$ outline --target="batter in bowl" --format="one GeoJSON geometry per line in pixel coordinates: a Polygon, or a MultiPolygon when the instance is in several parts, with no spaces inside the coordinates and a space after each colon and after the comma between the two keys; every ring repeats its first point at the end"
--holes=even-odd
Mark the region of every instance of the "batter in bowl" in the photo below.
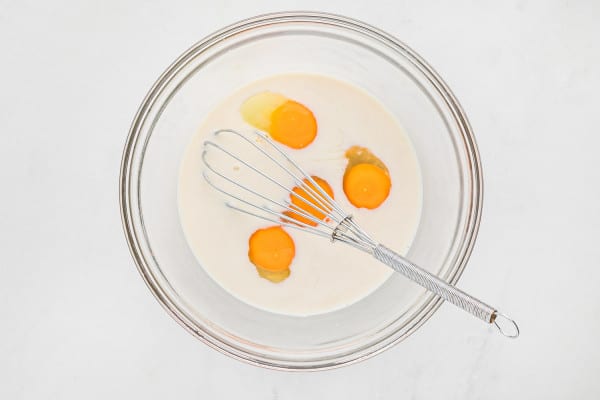
{"type": "Polygon", "coordinates": [[[248,100],[266,93],[277,93],[274,103],[286,101],[306,106],[316,121],[316,135],[296,146],[287,148],[291,156],[308,172],[325,180],[330,186],[336,201],[356,218],[357,222],[376,239],[381,240],[401,253],[407,252],[416,233],[421,211],[421,183],[418,162],[410,141],[399,124],[378,101],[361,89],[329,77],[304,74],[276,75],[256,82],[237,91],[217,105],[207,117],[185,152],[181,165],[178,190],[178,201],[181,223],[188,242],[201,267],[227,292],[250,305],[271,312],[297,316],[321,314],[347,306],[367,296],[384,282],[394,272],[370,256],[341,244],[334,244],[305,232],[286,228],[293,241],[296,250],[287,276],[277,283],[260,275],[249,258],[249,238],[257,231],[274,225],[224,207],[223,197],[208,185],[201,176],[204,166],[201,159],[203,142],[217,129],[228,128],[244,131],[255,129],[242,115],[242,107],[248,100]],[[386,169],[392,182],[388,194],[372,208],[356,207],[357,201],[349,201],[344,190],[344,178],[348,163],[348,149],[367,148],[386,169]]]}

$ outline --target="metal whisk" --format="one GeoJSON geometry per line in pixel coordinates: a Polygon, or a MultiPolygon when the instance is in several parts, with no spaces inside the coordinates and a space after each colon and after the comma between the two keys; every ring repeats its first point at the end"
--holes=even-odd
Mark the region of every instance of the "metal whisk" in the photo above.
{"type": "Polygon", "coordinates": [[[371,238],[356,222],[350,214],[345,211],[307,173],[263,132],[253,132],[250,137],[229,128],[214,132],[214,140],[205,141],[202,159],[206,167],[203,174],[209,185],[229,198],[225,205],[246,214],[284,226],[309,232],[329,239],[333,242],[342,242],[368,253],[378,260],[435,294],[484,321],[494,325],[505,336],[512,338],[518,337],[519,331],[517,324],[511,319],[490,306],[444,281],[371,238]],[[327,217],[320,219],[289,201],[292,195],[298,200],[327,217]],[[292,181],[294,186],[302,189],[308,196],[303,198],[284,183],[292,181]],[[272,189],[280,190],[282,194],[281,198],[267,194],[272,189]],[[256,152],[258,157],[249,161],[250,152],[256,152]],[[243,183],[245,178],[253,186],[243,183]],[[260,182],[263,186],[263,192],[258,187],[260,182]],[[312,221],[312,225],[301,220],[312,221]],[[294,214],[303,218],[293,218],[294,214]]]}

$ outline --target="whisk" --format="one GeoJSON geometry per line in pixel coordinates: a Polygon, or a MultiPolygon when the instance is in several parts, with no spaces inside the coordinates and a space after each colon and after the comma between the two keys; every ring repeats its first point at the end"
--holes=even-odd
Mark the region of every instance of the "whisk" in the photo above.
{"type": "Polygon", "coordinates": [[[433,293],[489,324],[494,324],[500,333],[507,337],[518,338],[519,332],[517,324],[503,313],[455,287],[413,263],[404,257],[376,241],[356,223],[352,215],[343,210],[339,204],[277,144],[273,142],[267,134],[259,131],[252,132],[249,136],[232,129],[222,129],[214,132],[212,140],[205,141],[202,159],[206,167],[202,174],[208,184],[229,199],[225,204],[235,210],[283,226],[304,231],[329,239],[333,242],[342,242],[370,254],[376,259],[433,293]],[[322,219],[289,201],[290,195],[307,205],[309,209],[315,209],[327,217],[322,219]],[[294,186],[302,189],[308,195],[303,197],[287,186],[285,182],[293,182],[294,186]],[[283,192],[281,199],[269,193],[264,184],[283,192]],[[244,175],[239,173],[242,168],[246,173],[246,179],[255,186],[243,183],[244,175]],[[259,157],[251,160],[247,158],[252,150],[259,157]],[[257,187],[259,182],[264,186],[262,191],[257,187]],[[289,215],[296,215],[302,218],[294,218],[289,215]]]}

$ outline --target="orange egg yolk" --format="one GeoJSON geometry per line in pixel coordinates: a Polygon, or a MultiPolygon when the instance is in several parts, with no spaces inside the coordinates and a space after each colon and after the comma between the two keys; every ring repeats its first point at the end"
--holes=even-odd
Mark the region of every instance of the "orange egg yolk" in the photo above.
{"type": "Polygon", "coordinates": [[[386,200],[389,195],[391,187],[391,180],[387,168],[383,162],[367,149],[359,146],[353,146],[345,153],[348,160],[348,164],[343,177],[343,190],[351,204],[358,208],[374,209],[378,207],[386,200]]]}
{"type": "MultiPolygon", "coordinates": [[[[331,206],[323,199],[313,193],[311,193],[321,201],[319,202],[316,200],[302,187],[297,186],[292,189],[297,196],[290,194],[290,201],[292,205],[319,220],[324,220],[327,214],[322,211],[331,211],[331,206]]],[[[312,226],[317,226],[317,222],[311,220],[303,215],[290,211],[286,211],[283,213],[299,222],[312,226]]],[[[328,183],[323,179],[313,175],[312,178],[318,186],[326,192],[332,199],[334,198],[333,191],[328,183]]],[[[304,178],[303,183],[315,191],[320,194],[313,183],[304,178]]]]}
{"type": "Polygon", "coordinates": [[[253,126],[268,133],[272,139],[278,142],[294,149],[300,149],[309,145],[315,138],[317,134],[317,122],[312,111],[302,104],[277,93],[267,92],[262,92],[251,97],[245,101],[240,110],[244,120],[253,126]]]}
{"type": "Polygon", "coordinates": [[[281,272],[288,269],[295,255],[295,245],[293,240],[289,234],[280,226],[275,226],[267,228],[256,230],[250,237],[248,256],[251,262],[257,267],[269,273],[274,272],[281,272]]]}
{"type": "Polygon", "coordinates": [[[312,112],[302,104],[291,100],[284,103],[273,112],[271,116],[271,124],[268,131],[273,139],[283,144],[295,149],[300,149],[306,147],[315,139],[317,132],[317,122],[312,112]]]}
{"type": "Polygon", "coordinates": [[[344,191],[349,200],[355,207],[360,208],[374,209],[380,206],[388,196],[391,188],[391,182],[389,177],[384,170],[372,164],[357,164],[348,171],[344,176],[343,185],[344,191]]]}

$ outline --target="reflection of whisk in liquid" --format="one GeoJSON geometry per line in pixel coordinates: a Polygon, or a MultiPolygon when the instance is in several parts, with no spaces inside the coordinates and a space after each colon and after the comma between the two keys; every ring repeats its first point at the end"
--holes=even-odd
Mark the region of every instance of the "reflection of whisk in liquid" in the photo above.
{"type": "Polygon", "coordinates": [[[205,141],[202,158],[206,168],[204,175],[207,182],[215,189],[228,197],[227,206],[233,209],[276,224],[308,232],[329,239],[333,242],[339,241],[368,253],[381,262],[433,293],[484,321],[495,325],[502,334],[515,339],[519,334],[519,329],[514,321],[495,309],[444,281],[371,238],[339,204],[275,143],[266,135],[260,132],[254,132],[250,137],[233,130],[224,129],[214,132],[214,140],[205,141]],[[291,181],[308,195],[302,197],[281,182],[291,181]],[[278,201],[279,198],[292,198],[304,203],[308,207],[299,207],[296,202],[278,201]],[[233,177],[228,171],[236,170],[235,166],[240,167],[235,172],[245,172],[246,176],[233,177]],[[314,214],[306,210],[316,209],[327,218],[317,218],[314,214]],[[274,190],[279,191],[283,196],[268,195],[274,190]],[[244,148],[246,151],[235,153],[234,149],[244,148]],[[245,179],[255,187],[244,183],[245,179]]]}

